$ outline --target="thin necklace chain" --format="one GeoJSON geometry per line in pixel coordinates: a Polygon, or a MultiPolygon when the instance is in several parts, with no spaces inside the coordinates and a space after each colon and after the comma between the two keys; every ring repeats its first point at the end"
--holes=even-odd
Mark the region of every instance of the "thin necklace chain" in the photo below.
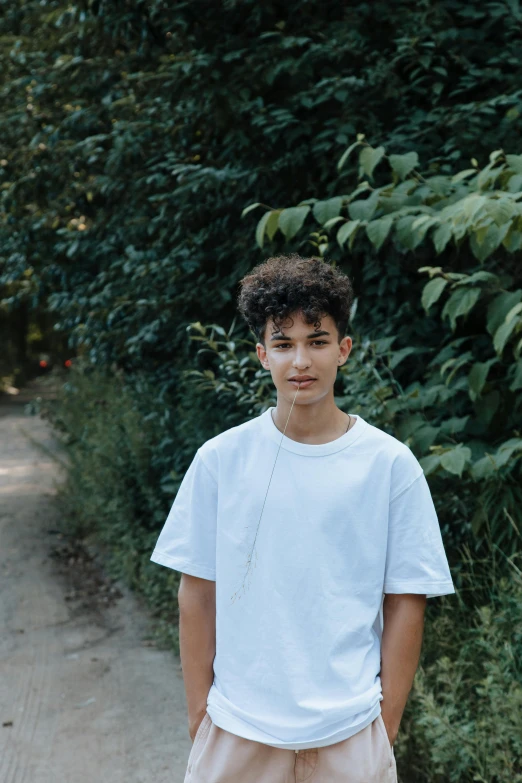
{"type": "MultiPolygon", "coordinates": [[[[249,572],[253,557],[253,553],[255,549],[255,545],[260,524],[268,493],[278,456],[285,434],[289,420],[300,386],[300,382],[299,382],[286,422],[285,426],[282,433],[272,470],[265,495],[253,543],[251,552],[247,560],[247,570],[240,589],[233,594],[231,601],[234,602],[237,595],[243,587],[249,572]]],[[[349,419],[347,428],[345,432],[347,432],[351,424],[351,416],[348,414],[349,419]]],[[[255,556],[257,559],[257,549],[255,552],[255,556]]],[[[256,563],[254,561],[254,568],[256,563]]]]}

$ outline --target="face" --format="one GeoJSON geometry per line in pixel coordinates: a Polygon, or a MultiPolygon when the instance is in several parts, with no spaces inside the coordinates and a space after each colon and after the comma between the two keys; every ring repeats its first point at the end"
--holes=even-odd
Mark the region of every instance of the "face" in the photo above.
{"type": "Polygon", "coordinates": [[[273,381],[279,395],[291,402],[298,387],[297,379],[304,378],[299,386],[299,393],[296,403],[301,402],[310,403],[333,393],[333,387],[338,369],[347,359],[352,347],[352,340],[347,335],[338,343],[338,333],[333,318],[327,314],[323,317],[318,328],[305,322],[300,312],[295,312],[282,324],[280,331],[274,331],[274,324],[272,318],[268,321],[265,331],[265,349],[260,341],[256,345],[257,354],[263,367],[271,372],[273,381]],[[306,376],[311,380],[303,380],[306,376]]]}

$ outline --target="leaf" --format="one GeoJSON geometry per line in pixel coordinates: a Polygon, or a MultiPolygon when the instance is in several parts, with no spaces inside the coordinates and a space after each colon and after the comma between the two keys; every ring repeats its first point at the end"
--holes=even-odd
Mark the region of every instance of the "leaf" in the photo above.
{"type": "Polygon", "coordinates": [[[354,220],[369,221],[371,220],[377,208],[379,200],[379,193],[374,192],[367,199],[354,201],[349,204],[348,209],[349,216],[354,220]]]}
{"type": "Polygon", "coordinates": [[[483,237],[479,240],[475,231],[471,238],[475,238],[475,242],[471,241],[470,246],[474,256],[482,263],[496,250],[503,240],[507,233],[510,227],[510,223],[506,223],[500,227],[493,223],[488,226],[483,237]]]}
{"type": "Polygon", "coordinates": [[[418,238],[412,228],[413,223],[417,219],[415,215],[408,214],[398,219],[395,224],[395,236],[399,244],[412,251],[418,243],[418,238]]]}
{"type": "Polygon", "coordinates": [[[456,174],[451,178],[451,182],[455,184],[460,182],[469,176],[473,175],[477,173],[475,169],[466,169],[456,174]]]}
{"type": "Polygon", "coordinates": [[[342,247],[349,237],[355,232],[356,232],[361,222],[360,220],[355,220],[346,222],[339,230],[336,237],[339,244],[342,247]]]}
{"type": "Polygon", "coordinates": [[[422,215],[415,219],[412,224],[412,229],[415,233],[416,238],[415,245],[419,244],[424,238],[426,234],[431,227],[440,223],[439,218],[428,215],[422,215]]]}
{"type": "Polygon", "coordinates": [[[449,221],[442,224],[433,232],[432,237],[434,245],[437,255],[443,252],[452,235],[452,227],[449,221]]]}
{"type": "Polygon", "coordinates": [[[509,311],[500,327],[496,331],[493,338],[493,342],[495,349],[500,356],[509,338],[521,322],[522,319],[516,317],[522,310],[522,303],[518,303],[509,311]]]}
{"type": "Polygon", "coordinates": [[[272,213],[269,211],[264,214],[259,221],[256,228],[256,233],[255,235],[258,246],[262,249],[264,242],[264,237],[265,231],[269,218],[272,213]]]}
{"type": "Polygon", "coordinates": [[[507,188],[508,192],[514,193],[518,192],[522,190],[522,173],[520,174],[516,174],[511,176],[507,184],[507,188]]]}
{"type": "Polygon", "coordinates": [[[366,227],[366,232],[368,237],[376,249],[380,249],[386,239],[393,224],[393,217],[383,217],[371,222],[366,227]]]}
{"type": "Polygon", "coordinates": [[[506,160],[509,167],[517,174],[522,174],[522,155],[514,155],[510,154],[506,156],[506,160]]]}
{"type": "Polygon", "coordinates": [[[429,425],[425,425],[418,429],[417,429],[413,437],[413,440],[416,447],[421,452],[427,452],[438,436],[440,431],[439,428],[429,425]]]}
{"type": "Polygon", "coordinates": [[[522,439],[518,438],[512,438],[502,444],[501,445],[494,456],[495,461],[498,467],[502,467],[509,463],[514,453],[522,450],[522,439]]]}
{"type": "Polygon", "coordinates": [[[504,150],[502,149],[497,149],[499,150],[492,151],[489,156],[490,163],[494,163],[500,156],[504,154],[504,150]]]}
{"type": "Polygon", "coordinates": [[[437,195],[442,196],[447,196],[452,188],[451,182],[449,177],[441,175],[434,175],[434,176],[426,178],[425,182],[430,189],[437,195]]]}
{"type": "Polygon", "coordinates": [[[241,218],[254,209],[261,205],[261,204],[257,202],[252,204],[251,204],[244,209],[243,210],[241,214],[241,218]]]}
{"type": "Polygon", "coordinates": [[[279,222],[279,217],[282,210],[274,210],[269,213],[269,217],[266,226],[266,233],[269,239],[272,240],[278,228],[279,222]]]}
{"type": "Polygon", "coordinates": [[[472,453],[470,448],[458,444],[458,446],[448,451],[443,452],[440,458],[440,462],[443,468],[449,472],[460,477],[466,465],[470,460],[472,453]]]}
{"type": "Polygon", "coordinates": [[[517,315],[522,311],[522,303],[518,303],[512,307],[506,315],[505,320],[509,322],[510,321],[517,315]]]}
{"type": "Polygon", "coordinates": [[[485,167],[481,170],[477,177],[477,187],[481,190],[488,187],[493,184],[505,167],[503,163],[501,166],[496,166],[496,162],[492,161],[485,167]]]}
{"type": "Polygon", "coordinates": [[[469,351],[467,351],[457,357],[453,357],[445,362],[440,369],[441,376],[444,376],[447,369],[450,369],[445,381],[447,387],[461,368],[465,365],[469,364],[473,359],[473,354],[469,351]]]}
{"type": "Polygon", "coordinates": [[[425,476],[427,476],[434,472],[440,465],[440,454],[432,454],[420,458],[419,462],[424,472],[425,476]]]}
{"type": "Polygon", "coordinates": [[[500,446],[494,454],[487,454],[479,460],[473,464],[470,473],[475,480],[479,480],[484,479],[496,472],[499,468],[503,467],[509,463],[514,453],[522,450],[522,439],[518,438],[514,438],[507,441],[500,446]]]}
{"type": "Polygon", "coordinates": [[[358,139],[356,142],[349,146],[347,150],[343,154],[338,162],[337,167],[338,172],[343,167],[352,151],[363,143],[362,139],[358,139]]]}
{"type": "Polygon", "coordinates": [[[472,478],[477,481],[485,479],[489,476],[496,472],[497,468],[495,463],[491,455],[487,455],[476,461],[471,467],[470,471],[472,478]]]}
{"type": "Polygon", "coordinates": [[[424,425],[425,421],[424,417],[419,413],[414,413],[401,417],[401,422],[396,422],[396,427],[397,435],[403,442],[410,438],[410,437],[416,430],[424,425]]]}
{"type": "Polygon", "coordinates": [[[474,401],[480,396],[488,375],[491,365],[497,361],[497,359],[493,359],[485,362],[477,362],[473,364],[468,374],[469,396],[474,401]]]}
{"type": "Polygon", "coordinates": [[[508,312],[518,303],[522,300],[522,290],[519,289],[511,292],[503,292],[499,294],[489,303],[487,311],[487,331],[493,336],[504,320],[508,312]]]}
{"type": "Polygon", "coordinates": [[[517,363],[514,368],[509,369],[514,369],[513,376],[513,380],[508,388],[512,391],[515,391],[522,388],[522,360],[519,359],[517,363]]]}
{"type": "Polygon", "coordinates": [[[438,267],[424,266],[425,267],[421,267],[416,270],[420,273],[423,272],[428,272],[430,279],[432,278],[436,275],[440,273],[441,273],[443,268],[439,266],[438,267]]]}
{"type": "Polygon", "coordinates": [[[462,417],[452,417],[448,419],[443,420],[440,426],[440,431],[447,434],[451,435],[452,437],[464,430],[471,415],[467,415],[462,417]]]}
{"type": "Polygon", "coordinates": [[[456,288],[453,292],[443,308],[441,315],[442,318],[448,317],[450,321],[453,332],[456,327],[457,318],[468,314],[474,306],[480,297],[482,292],[479,288],[465,289],[467,288],[456,288]]]}
{"type": "Polygon", "coordinates": [[[409,355],[417,352],[417,348],[410,346],[393,352],[389,360],[389,366],[391,370],[394,370],[401,361],[409,355]]]}
{"type": "Polygon", "coordinates": [[[480,270],[470,275],[466,275],[455,284],[459,286],[464,286],[474,284],[477,282],[483,282],[492,283],[494,282],[499,283],[499,278],[496,274],[480,270]]]}
{"type": "Polygon", "coordinates": [[[79,240],[74,240],[67,250],[65,255],[69,258],[73,258],[77,251],[79,247],[79,240]]]}
{"type": "Polygon", "coordinates": [[[324,223],[323,227],[324,229],[328,229],[339,222],[344,221],[342,220],[346,219],[341,216],[336,217],[332,218],[325,223],[324,223]]]}
{"type": "Polygon", "coordinates": [[[488,214],[490,214],[497,226],[501,226],[507,222],[510,221],[516,211],[516,207],[512,199],[504,197],[494,199],[492,198],[487,200],[486,207],[488,214]]]}
{"type": "Polygon", "coordinates": [[[361,152],[359,158],[359,175],[360,179],[365,173],[369,179],[373,179],[373,173],[374,169],[381,160],[385,154],[385,148],[381,146],[377,148],[373,148],[370,146],[366,146],[361,152]]]}
{"type": "Polygon", "coordinates": [[[440,297],[444,289],[448,283],[447,279],[441,277],[437,277],[429,281],[424,287],[422,294],[421,303],[427,315],[430,308],[440,297]]]}
{"type": "Polygon", "coordinates": [[[293,238],[301,228],[310,210],[310,206],[299,206],[283,209],[279,217],[279,227],[287,240],[293,238]]]}
{"type": "Polygon", "coordinates": [[[352,191],[348,197],[344,197],[349,201],[353,201],[359,194],[364,193],[370,189],[371,192],[372,188],[368,181],[362,181],[357,187],[354,191],[352,191]]]}
{"type": "Polygon", "coordinates": [[[485,394],[474,403],[476,416],[480,420],[483,426],[488,426],[499,408],[501,398],[498,390],[494,389],[490,392],[485,394]]]}
{"type": "Polygon", "coordinates": [[[205,327],[201,324],[202,323],[198,321],[196,322],[192,322],[186,327],[187,331],[190,331],[190,329],[194,329],[204,335],[206,334],[206,327],[205,327]]]}
{"type": "Polygon", "coordinates": [[[467,225],[471,225],[478,217],[483,210],[487,207],[488,199],[485,195],[475,192],[473,192],[468,195],[459,203],[452,205],[453,208],[463,212],[467,220],[467,225]]]}
{"type": "Polygon", "coordinates": [[[323,201],[316,202],[313,208],[313,215],[318,222],[323,226],[331,219],[339,216],[343,203],[343,196],[339,197],[336,197],[323,201]]]}
{"type": "Polygon", "coordinates": [[[401,181],[404,180],[411,171],[418,166],[419,159],[417,152],[413,151],[402,155],[389,155],[389,161],[393,170],[398,176],[401,181]]]}
{"type": "Polygon", "coordinates": [[[517,223],[513,223],[510,228],[506,236],[502,242],[502,244],[507,251],[511,253],[516,252],[522,248],[522,233],[519,231],[513,230],[513,226],[517,223]]]}

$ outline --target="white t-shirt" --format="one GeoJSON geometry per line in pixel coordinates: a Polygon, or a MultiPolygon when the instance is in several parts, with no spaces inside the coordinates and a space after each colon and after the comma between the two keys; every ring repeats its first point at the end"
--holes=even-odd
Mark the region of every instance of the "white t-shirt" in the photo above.
{"type": "Polygon", "coordinates": [[[420,464],[407,446],[358,416],[350,431],[332,441],[321,445],[301,443],[282,435],[272,419],[273,408],[208,440],[198,450],[185,475],[150,559],[156,563],[216,582],[216,647],[214,678],[206,703],[212,722],[231,733],[272,746],[294,750],[325,746],[344,740],[371,723],[381,710],[380,651],[383,623],[383,593],[418,593],[433,597],[455,592],[430,491],[420,464]]]}

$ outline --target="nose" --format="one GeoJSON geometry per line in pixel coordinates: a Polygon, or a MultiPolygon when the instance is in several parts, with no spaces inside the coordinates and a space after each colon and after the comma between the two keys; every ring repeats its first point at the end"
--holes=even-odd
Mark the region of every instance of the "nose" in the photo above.
{"type": "Polygon", "coordinates": [[[297,348],[293,364],[294,368],[300,371],[305,370],[310,366],[310,361],[305,349],[301,349],[297,348]]]}

